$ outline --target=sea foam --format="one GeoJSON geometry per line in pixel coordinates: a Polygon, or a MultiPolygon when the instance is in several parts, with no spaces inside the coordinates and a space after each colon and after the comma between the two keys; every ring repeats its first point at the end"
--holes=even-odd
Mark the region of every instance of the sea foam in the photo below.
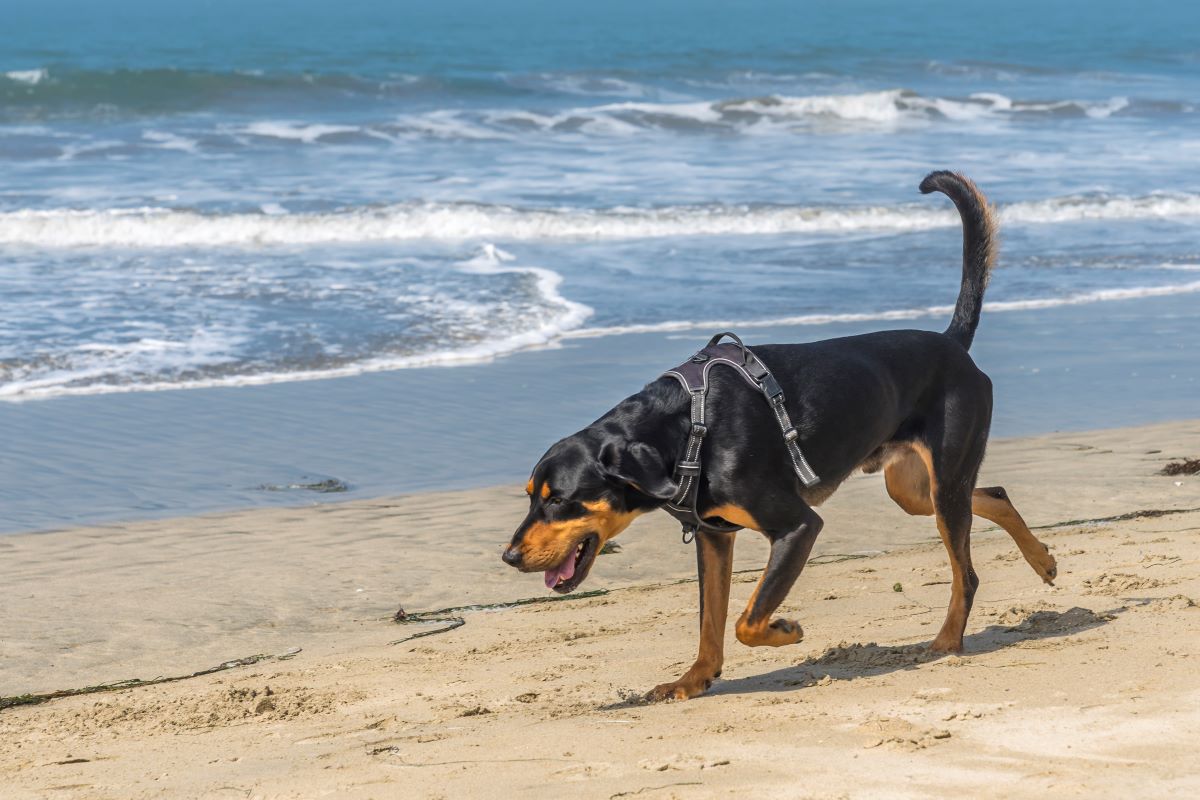
{"type": "Polygon", "coordinates": [[[618,136],[633,135],[648,129],[686,133],[705,130],[745,133],[803,130],[841,130],[847,127],[889,127],[945,121],[962,122],[1012,120],[1043,116],[1073,116],[1103,119],[1132,108],[1128,98],[1118,96],[1092,100],[1073,99],[1024,101],[996,93],[978,93],[956,98],[922,95],[902,88],[871,92],[798,96],[774,94],[756,97],[662,102],[628,101],[542,112],[518,109],[441,110],[400,116],[395,123],[381,128],[395,135],[412,134],[444,138],[518,137],[533,132],[618,136]]]}
{"type": "Polygon", "coordinates": [[[288,121],[262,121],[248,124],[241,132],[254,136],[297,141],[309,144],[316,142],[323,137],[338,134],[359,132],[361,128],[353,126],[307,123],[288,121]]]}
{"type": "MultiPolygon", "coordinates": [[[[199,388],[249,386],[326,379],[411,368],[478,364],[520,351],[552,347],[565,340],[637,334],[671,333],[695,330],[746,329],[865,322],[900,321],[949,316],[954,307],[943,305],[852,313],[803,315],[768,318],[681,320],[635,325],[578,328],[591,313],[590,308],[564,299],[557,294],[558,276],[549,270],[537,270],[548,299],[559,306],[558,314],[551,314],[532,329],[500,336],[464,347],[405,355],[372,357],[334,368],[302,370],[268,370],[254,373],[167,380],[115,383],[93,380],[112,374],[113,364],[97,364],[74,372],[65,370],[0,384],[0,401],[18,402],[56,397],[199,388]]],[[[1179,284],[1105,289],[1064,296],[985,302],[985,313],[1002,313],[1175,295],[1200,293],[1200,281],[1179,284]]],[[[504,266],[512,256],[488,244],[478,257],[464,265],[467,269],[487,271],[533,271],[529,268],[504,266]]],[[[127,346],[121,355],[164,355],[172,361],[186,360],[189,355],[173,343],[156,342],[151,346],[127,346]]],[[[203,347],[216,349],[212,342],[203,342],[203,347]]]]}
{"type": "MultiPolygon", "coordinates": [[[[488,335],[460,345],[369,355],[338,366],[280,367],[280,361],[270,362],[270,354],[248,354],[241,352],[250,331],[200,329],[180,332],[179,339],[164,338],[161,327],[151,326],[148,334],[128,342],[104,338],[77,344],[42,364],[0,368],[0,401],[16,402],[57,397],[193,388],[247,386],[333,378],[416,367],[451,366],[480,363],[523,350],[555,346],[565,333],[582,325],[594,312],[589,306],[564,298],[558,290],[563,278],[551,269],[519,265],[511,254],[489,243],[480,247],[477,255],[454,265],[459,271],[485,275],[524,274],[533,277],[534,308],[519,319],[488,331],[488,335]]],[[[440,296],[431,299],[430,313],[475,316],[483,307],[466,299],[440,296]]]]}
{"type": "Polygon", "coordinates": [[[36,86],[48,77],[48,72],[44,69],[34,69],[30,70],[14,70],[3,73],[4,77],[12,81],[32,86],[36,86]]]}
{"type": "MultiPolygon", "coordinates": [[[[877,311],[786,316],[766,318],[686,320],[676,320],[644,324],[583,328],[563,333],[563,339],[591,338],[644,333],[666,333],[693,330],[739,329],[790,326],[807,326],[840,323],[900,321],[934,317],[947,317],[955,310],[953,305],[933,305],[931,306],[877,311]]],[[[1200,280],[1189,283],[1104,289],[1056,297],[1033,298],[1007,301],[985,301],[984,313],[994,313],[1035,310],[1115,301],[1200,293],[1200,280]]]]}
{"type": "MultiPolygon", "coordinates": [[[[833,234],[866,231],[916,231],[959,225],[956,212],[927,203],[883,206],[690,205],[653,208],[544,209],[465,203],[413,203],[374,208],[352,208],[326,213],[259,213],[210,214],[157,207],[96,210],[30,209],[0,213],[0,243],[48,247],[105,246],[145,248],[199,246],[257,246],[419,240],[456,241],[616,240],[684,236],[753,235],[796,233],[833,234]]],[[[1099,220],[1136,220],[1200,216],[1200,194],[1166,193],[1133,197],[1078,195],[1012,203],[1000,207],[1000,219],[1007,224],[1036,224],[1099,220]]]]}

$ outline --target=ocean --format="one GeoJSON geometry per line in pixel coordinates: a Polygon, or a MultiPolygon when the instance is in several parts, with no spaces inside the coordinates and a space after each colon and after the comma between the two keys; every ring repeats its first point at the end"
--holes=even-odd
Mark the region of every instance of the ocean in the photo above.
{"type": "MultiPolygon", "coordinates": [[[[25,503],[16,528],[250,502],[247,487],[327,467],[277,462],[237,479],[214,478],[222,460],[176,492],[235,486],[190,506],[149,490],[123,505],[100,465],[83,495],[69,465],[82,460],[44,421],[107,414],[109,395],[232,388],[252,403],[256,386],[455,366],[468,384],[520,351],[622,342],[630,334],[669,334],[697,340],[714,329],[789,330],[792,337],[865,326],[943,326],[957,291],[961,242],[957,216],[945,198],[919,196],[916,186],[931,168],[959,169],[974,178],[999,208],[1004,244],[983,312],[1054,324],[1063,309],[1089,309],[1093,320],[1128,312],[1134,302],[1200,294],[1200,11],[1194,3],[743,2],[341,2],[47,2],[7,9],[0,52],[0,424],[8,428],[7,507],[25,503]]],[[[380,481],[373,461],[350,484],[396,491],[427,487],[420,479],[380,481]]],[[[539,421],[547,397],[516,398],[494,414],[539,421]]],[[[1170,366],[1194,394],[1195,348],[1181,348],[1170,366]]],[[[519,447],[522,457],[588,421],[583,418],[519,447]]],[[[474,482],[513,478],[509,461],[474,482]]],[[[1185,391],[1165,415],[1189,415],[1185,391]]],[[[1137,383],[1113,392],[1129,409],[1137,383]]],[[[1072,346],[1087,354],[1092,343],[1081,333],[1072,346]]],[[[125,456],[137,466],[152,447],[125,456]]]]}

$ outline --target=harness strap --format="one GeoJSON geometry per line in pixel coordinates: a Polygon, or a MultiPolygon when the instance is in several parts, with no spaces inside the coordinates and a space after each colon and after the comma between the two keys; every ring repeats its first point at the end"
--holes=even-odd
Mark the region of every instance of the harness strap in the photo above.
{"type": "Polygon", "coordinates": [[[794,470],[806,488],[816,485],[820,480],[805,457],[798,443],[799,433],[793,424],[784,404],[784,395],[772,376],[767,374],[778,393],[771,395],[764,380],[764,392],[771,406],[782,432],[785,444],[792,462],[794,470]]]}
{"type": "Polygon", "coordinates": [[[668,504],[666,509],[684,524],[684,543],[688,543],[699,527],[726,532],[737,530],[737,526],[729,526],[727,531],[723,525],[705,522],[699,515],[697,508],[701,467],[700,452],[707,429],[705,422],[705,413],[707,386],[690,392],[690,416],[691,426],[683,457],[676,465],[675,474],[680,489],[668,504]]]}
{"type": "Polygon", "coordinates": [[[731,367],[765,397],[780,428],[794,471],[805,487],[816,485],[820,480],[806,459],[799,445],[799,433],[793,424],[786,409],[784,392],[771,372],[734,333],[724,332],[712,337],[707,345],[685,363],[665,373],[679,380],[690,396],[690,430],[683,457],[676,465],[675,475],[679,488],[665,509],[682,522],[684,542],[689,542],[697,530],[726,533],[738,530],[740,526],[700,518],[697,505],[702,467],[700,453],[707,430],[705,414],[709,372],[717,363],[731,367]],[[737,344],[720,344],[724,337],[731,337],[737,344]]]}

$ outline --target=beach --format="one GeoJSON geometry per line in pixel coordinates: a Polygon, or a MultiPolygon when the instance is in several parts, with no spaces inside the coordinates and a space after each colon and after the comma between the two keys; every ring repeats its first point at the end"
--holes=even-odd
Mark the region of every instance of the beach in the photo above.
{"type": "MultiPolygon", "coordinates": [[[[977,15],[948,0],[899,11],[876,0],[823,4],[700,0],[399,4],[386,0],[263,2],[37,3],[7,16],[0,56],[0,768],[0,798],[782,797],[1200,796],[1193,746],[1200,731],[1200,474],[1200,246],[1199,5],[1177,2],[1001,5],[977,15]],[[525,485],[543,453],[729,330],[752,348],[900,329],[945,331],[963,284],[988,286],[970,356],[995,386],[983,487],[1002,487],[1059,563],[1055,586],[1038,580],[1003,531],[976,517],[974,562],[982,580],[961,656],[927,654],[949,598],[950,566],[933,521],[898,510],[877,475],[853,474],[819,511],[825,523],[808,566],[782,608],[807,634],[791,647],[747,649],[728,630],[724,674],[702,698],[648,705],[645,692],[683,673],[697,648],[696,551],[665,512],[643,516],[599,555],[584,585],[563,599],[499,558],[526,511],[525,485]],[[999,228],[999,254],[986,277],[965,268],[963,222],[949,198],[917,188],[934,170],[960,171],[985,193],[999,228]]],[[[738,533],[731,609],[746,602],[769,553],[762,535],[738,533]]],[[[788,389],[802,448],[814,418],[788,389]]]]}
{"type": "MultiPolygon", "coordinates": [[[[620,549],[599,559],[578,600],[510,606],[516,600],[549,596],[537,580],[501,565],[498,553],[525,505],[519,486],[206,515],[0,538],[6,573],[0,693],[6,696],[192,673],[254,655],[267,659],[186,680],[0,710],[0,769],[9,797],[71,796],[450,797],[495,792],[547,798],[568,790],[583,796],[719,797],[751,791],[789,797],[1015,796],[1053,791],[1102,796],[1191,796],[1198,788],[1190,747],[1199,732],[1196,634],[1200,631],[1200,476],[1158,474],[1167,463],[1200,453],[1200,421],[993,441],[980,484],[1002,486],[1060,563],[1055,587],[1042,585],[1005,534],[976,519],[973,556],[982,581],[962,655],[931,659],[923,650],[941,622],[950,570],[930,519],[907,517],[889,502],[878,476],[855,476],[820,510],[827,522],[810,565],[782,608],[803,623],[807,637],[790,648],[748,650],[728,635],[725,674],[702,699],[646,706],[641,694],[687,668],[697,643],[694,556],[667,515],[645,517],[617,539],[620,549]],[[413,639],[451,624],[421,620],[421,613],[474,604],[497,605],[433,615],[464,620],[462,627],[413,639]],[[396,624],[400,609],[417,622],[396,624]]],[[[745,602],[767,553],[758,533],[739,533],[733,605],[745,602]]]]}

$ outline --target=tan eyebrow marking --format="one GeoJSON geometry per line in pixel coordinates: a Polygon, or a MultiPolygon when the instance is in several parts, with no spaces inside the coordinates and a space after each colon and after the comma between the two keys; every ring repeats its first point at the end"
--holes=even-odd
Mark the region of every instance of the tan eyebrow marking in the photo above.
{"type": "Polygon", "coordinates": [[[540,494],[543,499],[548,499],[551,494],[551,487],[547,484],[543,484],[541,490],[540,494]]]}
{"type": "Polygon", "coordinates": [[[525,490],[526,494],[532,496],[534,483],[532,477],[531,477],[527,483],[525,490]]]}

